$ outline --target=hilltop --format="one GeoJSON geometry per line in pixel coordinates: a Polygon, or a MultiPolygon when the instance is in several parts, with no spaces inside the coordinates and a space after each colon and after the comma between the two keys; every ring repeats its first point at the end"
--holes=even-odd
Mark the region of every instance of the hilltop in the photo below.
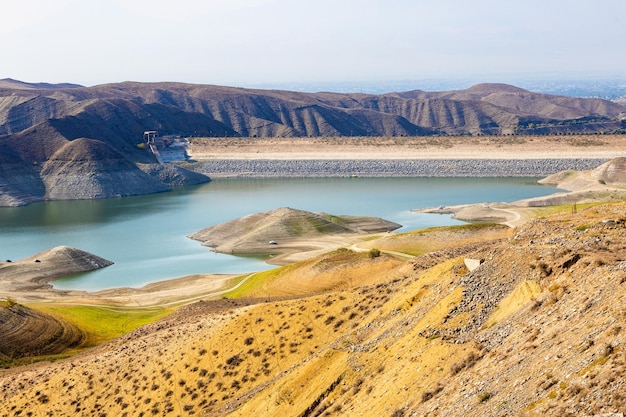
{"type": "MultiPolygon", "coordinates": [[[[484,154],[492,155],[493,148],[518,142],[509,136],[528,135],[565,135],[623,133],[626,126],[626,107],[621,103],[589,98],[576,98],[541,94],[502,84],[480,84],[464,90],[443,92],[407,91],[375,95],[371,94],[307,93],[175,83],[144,83],[128,82],[87,87],[70,84],[23,83],[5,78],[0,84],[0,206],[22,205],[47,199],[98,198],[150,193],[166,190],[181,183],[185,185],[209,181],[206,175],[188,172],[189,166],[175,166],[177,183],[167,182],[172,176],[155,173],[157,160],[143,145],[143,131],[157,129],[162,134],[174,134],[210,138],[208,142],[198,138],[195,148],[195,157],[211,159],[214,138],[238,138],[238,146],[256,138],[284,138],[339,137],[348,142],[359,138],[375,151],[367,149],[369,155],[387,157],[380,147],[401,154],[407,147],[412,149],[411,156],[420,153],[412,143],[394,150],[395,138],[426,136],[426,145],[437,144],[439,150],[459,145],[475,147],[474,137],[491,134],[496,140],[482,148],[484,154]],[[110,170],[107,163],[96,163],[100,152],[115,162],[110,170]],[[86,181],[84,173],[89,173],[92,180],[86,181]]],[[[573,140],[575,146],[602,145],[604,141],[593,139],[573,140]]],[[[278,144],[283,150],[289,150],[291,142],[278,144]]],[[[267,147],[265,143],[255,142],[255,146],[267,147]]]]}
{"type": "Polygon", "coordinates": [[[529,415],[594,415],[626,412],[625,379],[626,366],[623,299],[626,295],[626,235],[625,202],[572,209],[566,206],[561,212],[531,221],[516,230],[486,225],[451,227],[390,236],[379,258],[344,249],[264,273],[248,282],[248,297],[191,303],[166,318],[82,354],[60,362],[0,371],[0,415],[48,412],[58,415],[220,415],[295,416],[365,415],[388,416],[454,415],[473,416],[529,415]],[[303,279],[307,271],[328,271],[325,289],[303,279]],[[393,255],[405,247],[415,254],[409,259],[393,255]],[[275,290],[290,289],[280,295],[275,290]]]}
{"type": "MultiPolygon", "coordinates": [[[[299,258],[310,257],[312,251],[322,252],[345,245],[349,241],[355,241],[355,236],[360,238],[364,235],[392,231],[402,227],[399,224],[382,219],[364,216],[346,216],[323,213],[314,213],[285,207],[265,212],[256,213],[209,227],[188,236],[192,239],[201,241],[203,245],[211,247],[218,252],[237,254],[279,254],[283,255],[297,253],[299,258]]],[[[285,257],[281,256],[281,262],[286,262],[285,257]]],[[[278,261],[274,258],[273,263],[278,261]]]]}

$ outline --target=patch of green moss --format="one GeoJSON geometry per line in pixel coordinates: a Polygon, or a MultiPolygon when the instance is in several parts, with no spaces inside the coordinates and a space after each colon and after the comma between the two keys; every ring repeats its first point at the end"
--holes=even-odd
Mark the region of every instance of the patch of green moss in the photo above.
{"type": "Polygon", "coordinates": [[[129,308],[97,306],[65,305],[35,305],[34,308],[62,319],[74,325],[86,334],[86,340],[82,347],[94,346],[126,334],[139,327],[153,322],[169,314],[174,310],[163,308],[129,308]]]}

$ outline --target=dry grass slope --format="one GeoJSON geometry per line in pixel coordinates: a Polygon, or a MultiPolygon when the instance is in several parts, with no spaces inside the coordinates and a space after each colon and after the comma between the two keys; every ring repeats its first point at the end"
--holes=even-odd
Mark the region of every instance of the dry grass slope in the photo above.
{"type": "MultiPolygon", "coordinates": [[[[262,299],[208,301],[189,305],[168,318],[69,360],[45,366],[12,370],[0,374],[0,415],[50,414],[55,415],[171,415],[406,416],[590,415],[626,411],[624,334],[626,283],[626,203],[599,206],[533,221],[505,239],[497,233],[481,244],[472,241],[464,230],[465,245],[406,261],[396,260],[361,284],[325,289],[326,293],[296,297],[292,295],[307,288],[295,286],[290,299],[262,299]],[[469,273],[464,263],[465,256],[483,260],[481,266],[469,273]]],[[[331,265],[336,254],[292,266],[308,272],[327,263],[348,276],[354,260],[354,277],[366,276],[361,261],[347,256],[348,265],[331,265]]],[[[296,282],[296,271],[278,278],[276,283],[296,282]]]]}

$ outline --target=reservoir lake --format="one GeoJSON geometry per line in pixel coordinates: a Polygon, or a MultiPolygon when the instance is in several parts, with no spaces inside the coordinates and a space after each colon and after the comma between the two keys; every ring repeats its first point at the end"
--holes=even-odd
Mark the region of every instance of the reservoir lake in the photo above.
{"type": "Polygon", "coordinates": [[[413,213],[411,209],[483,202],[507,202],[554,193],[559,190],[537,184],[534,178],[359,178],[344,178],[216,179],[204,185],[179,188],[171,192],[141,196],[98,200],[60,201],[45,202],[17,208],[0,208],[0,259],[5,260],[18,260],[57,246],[65,245],[84,250],[114,262],[111,267],[54,281],[54,288],[91,291],[119,287],[139,287],[152,282],[199,273],[236,274],[265,270],[274,267],[257,258],[218,254],[185,236],[204,228],[249,214],[284,207],[342,215],[363,215],[380,217],[403,225],[399,232],[435,226],[463,224],[447,215],[413,213]]]}

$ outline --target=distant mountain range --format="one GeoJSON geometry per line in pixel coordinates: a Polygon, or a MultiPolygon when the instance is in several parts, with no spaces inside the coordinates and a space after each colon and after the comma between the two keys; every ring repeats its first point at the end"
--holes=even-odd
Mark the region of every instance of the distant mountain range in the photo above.
{"type": "MultiPolygon", "coordinates": [[[[379,136],[513,134],[608,133],[626,130],[626,104],[593,98],[576,98],[535,93],[505,84],[480,84],[464,90],[441,92],[410,91],[381,94],[345,94],[328,92],[310,93],[174,83],[146,83],[128,82],[87,87],[71,84],[27,83],[5,78],[0,85],[0,205],[21,204],[48,198],[70,198],[84,186],[85,170],[93,173],[90,187],[81,189],[79,199],[116,195],[127,195],[168,189],[169,184],[162,179],[181,174],[158,175],[137,165],[155,163],[154,156],[139,147],[145,130],[157,130],[162,134],[174,133],[194,136],[227,137],[379,136]],[[133,179],[120,189],[103,183],[111,180],[111,165],[121,172],[132,172],[133,179]],[[66,178],[73,178],[74,183],[68,184],[66,178]]],[[[202,180],[191,174],[195,182],[202,180]]]]}
{"type": "MultiPolygon", "coordinates": [[[[300,82],[250,83],[237,84],[238,87],[287,90],[306,92],[331,91],[345,93],[357,93],[382,94],[393,91],[406,91],[418,89],[428,91],[440,91],[461,90],[483,82],[484,75],[455,78],[429,78],[394,80],[350,81],[300,82]]],[[[541,77],[530,75],[520,75],[512,79],[508,77],[508,83],[533,92],[574,97],[591,97],[612,100],[626,97],[626,77],[614,74],[589,74],[578,77],[565,76],[557,74],[546,74],[541,77]]]]}

